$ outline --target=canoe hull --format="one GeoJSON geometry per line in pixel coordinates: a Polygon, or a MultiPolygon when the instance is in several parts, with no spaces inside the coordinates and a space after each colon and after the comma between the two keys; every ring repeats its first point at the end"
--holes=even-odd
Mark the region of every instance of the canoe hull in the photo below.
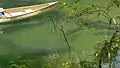
{"type": "Polygon", "coordinates": [[[51,5],[45,8],[38,10],[34,12],[29,13],[22,15],[14,17],[2,18],[0,19],[0,23],[3,23],[8,22],[6,23],[10,22],[13,22],[19,20],[25,19],[31,17],[38,15],[42,13],[50,10],[54,8],[55,6],[55,4],[54,4],[52,5],[51,5]]]}

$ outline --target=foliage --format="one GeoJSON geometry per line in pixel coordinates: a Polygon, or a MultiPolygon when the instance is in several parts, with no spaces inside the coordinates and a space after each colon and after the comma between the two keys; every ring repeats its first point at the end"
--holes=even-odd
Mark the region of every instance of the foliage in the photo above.
{"type": "Polygon", "coordinates": [[[9,62],[10,64],[9,68],[29,68],[29,64],[30,65],[26,60],[19,60],[17,61],[11,61],[9,62]]]}
{"type": "Polygon", "coordinates": [[[118,54],[119,49],[120,51],[120,35],[117,34],[120,32],[116,31],[112,36],[110,39],[106,40],[105,40],[102,42],[97,44],[97,48],[95,49],[97,49],[95,55],[94,53],[95,59],[96,61],[97,59],[100,66],[105,63],[109,63],[109,68],[111,68],[112,62],[112,61],[116,61],[118,60],[115,60],[115,58],[118,54]]]}
{"type": "Polygon", "coordinates": [[[106,62],[110,61],[113,57],[117,56],[117,52],[120,48],[120,36],[116,34],[118,33],[116,31],[111,38],[109,39],[111,40],[105,40],[101,43],[99,43],[96,49],[97,49],[96,53],[95,53],[97,60],[100,59],[103,61],[101,62],[106,62]]]}
{"type": "MultiPolygon", "coordinates": [[[[75,57],[71,57],[73,58],[69,60],[60,60],[60,58],[56,56],[52,57],[50,57],[50,60],[49,58],[47,65],[46,63],[45,68],[97,68],[96,63],[97,62],[86,60],[87,59],[83,60],[78,59],[78,61],[75,57]],[[58,59],[59,59],[59,60],[58,61],[58,59]]],[[[54,55],[55,55],[55,54],[54,53],[54,55]]]]}
{"type": "Polygon", "coordinates": [[[45,68],[57,68],[59,66],[57,66],[59,62],[60,58],[59,60],[59,55],[57,54],[52,54],[51,56],[50,54],[47,64],[46,63],[45,68]]]}
{"type": "MultiPolygon", "coordinates": [[[[112,36],[110,39],[106,40],[104,40],[104,41],[97,44],[96,53],[95,51],[94,58],[96,60],[89,61],[91,60],[83,59],[78,59],[78,58],[73,56],[72,59],[67,60],[65,61],[66,60],[61,61],[59,58],[59,55],[57,54],[55,55],[54,53],[51,57],[50,55],[50,58],[46,66],[44,67],[47,68],[102,68],[102,66],[104,63],[108,63],[112,61],[116,61],[112,59],[116,57],[114,56],[117,56],[117,52],[120,48],[120,35],[118,35],[119,33],[117,30],[112,36]]],[[[110,65],[112,65],[111,62],[110,65]]]]}
{"type": "Polygon", "coordinates": [[[66,10],[70,10],[69,11],[65,13],[65,14],[62,18],[62,20],[66,20],[69,19],[69,20],[74,18],[78,18],[82,16],[86,16],[87,14],[87,16],[92,14],[99,13],[96,15],[101,16],[105,17],[108,21],[110,25],[113,21],[114,24],[116,24],[116,22],[114,18],[110,16],[110,14],[109,13],[112,7],[117,7],[118,9],[120,4],[119,0],[108,0],[108,4],[103,6],[100,6],[96,4],[91,4],[85,7],[77,7],[80,2],[80,0],[75,0],[72,4],[66,1],[64,1],[60,2],[60,6],[59,7],[66,10]]]}

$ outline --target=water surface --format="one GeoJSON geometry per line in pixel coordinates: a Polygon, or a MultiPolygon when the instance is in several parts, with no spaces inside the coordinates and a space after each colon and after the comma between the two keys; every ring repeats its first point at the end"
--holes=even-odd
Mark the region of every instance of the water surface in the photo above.
{"type": "MultiPolygon", "coordinates": [[[[42,57],[45,56],[46,56],[57,51],[58,49],[62,54],[67,53],[68,53],[68,48],[63,39],[62,35],[60,35],[54,32],[52,22],[48,17],[49,16],[51,16],[59,20],[61,15],[59,8],[58,10],[56,10],[50,11],[41,15],[27,19],[15,22],[13,23],[15,24],[0,24],[0,27],[3,32],[4,30],[4,34],[1,34],[0,37],[0,61],[2,65],[2,66],[6,66],[3,64],[8,64],[8,61],[17,59],[14,57],[22,56],[23,58],[24,59],[29,58],[29,60],[33,61],[36,63],[38,63],[37,62],[41,64],[41,62],[40,61],[43,61],[42,57]],[[38,60],[39,60],[39,61],[35,61],[38,60]]],[[[81,18],[79,19],[88,22],[93,25],[96,29],[91,29],[87,28],[83,30],[82,29],[76,32],[69,35],[68,37],[68,41],[69,41],[71,46],[75,52],[78,50],[84,50],[85,53],[90,53],[94,52],[95,47],[98,42],[101,41],[106,38],[107,35],[112,35],[113,30],[109,31],[108,32],[109,27],[108,23],[105,22],[104,24],[98,24],[98,21],[97,21],[93,19],[97,17],[95,16],[90,16],[92,17],[85,18],[81,18]],[[99,31],[101,32],[98,32],[99,31]]],[[[1,0],[0,5],[0,7],[7,8],[19,7],[21,6],[32,5],[37,4],[50,2],[55,0],[52,0],[14,0],[1,0]]],[[[85,2],[81,4],[84,5],[92,3],[96,3],[99,4],[102,2],[106,3],[105,2],[104,0],[86,0],[82,0],[80,1],[85,2]]],[[[65,25],[65,29],[68,30],[72,29],[77,26],[74,24],[77,20],[72,19],[71,22],[72,24],[65,25]]],[[[39,67],[41,66],[39,64],[33,64],[33,66],[39,67]]],[[[66,21],[62,21],[62,23],[66,23],[66,21]]],[[[115,12],[114,14],[112,14],[114,17],[115,12]]],[[[79,55],[78,53],[77,55],[79,55]]]]}

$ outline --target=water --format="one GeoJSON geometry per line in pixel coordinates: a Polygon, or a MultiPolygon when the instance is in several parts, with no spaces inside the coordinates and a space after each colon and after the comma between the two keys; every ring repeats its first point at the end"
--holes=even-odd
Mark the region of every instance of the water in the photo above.
{"type": "MultiPolygon", "coordinates": [[[[8,68],[7,66],[9,61],[14,60],[21,56],[23,60],[24,59],[27,59],[31,61],[32,62],[36,62],[32,65],[37,67],[33,67],[35,68],[43,66],[42,65],[42,60],[44,63],[43,57],[55,52],[58,50],[63,54],[66,53],[68,53],[68,48],[63,39],[63,38],[54,32],[52,22],[47,16],[51,16],[54,18],[59,19],[62,13],[61,14],[60,10],[53,10],[38,16],[23,20],[14,22],[14,24],[1,24],[0,27],[1,31],[4,31],[4,33],[0,35],[0,61],[2,68],[8,68]],[[39,64],[34,64],[37,63],[39,64]]],[[[84,50],[85,53],[90,53],[94,52],[95,44],[104,39],[105,39],[105,36],[110,35],[111,35],[113,31],[112,30],[106,33],[106,32],[108,29],[108,24],[97,24],[97,21],[93,20],[90,20],[93,18],[94,20],[94,16],[92,17],[91,15],[91,19],[82,19],[81,17],[81,20],[83,20],[87,22],[89,21],[93,26],[97,28],[97,30],[95,29],[88,29],[90,28],[83,30],[82,29],[68,36],[68,40],[70,43],[70,44],[75,52],[78,50],[84,50]],[[100,31],[99,33],[96,31],[100,31]]],[[[43,3],[54,1],[54,0],[16,0],[1,0],[0,3],[0,7],[7,8],[17,7],[22,6],[38,4],[43,3]]],[[[88,1],[82,0],[85,4],[92,3],[98,3],[105,1],[103,0],[99,2],[96,0],[90,0],[88,1]]],[[[74,24],[68,24],[65,28],[66,31],[74,28],[77,26],[73,23],[74,24]]],[[[75,20],[70,21],[73,22],[75,22],[75,20]]],[[[65,23],[64,21],[61,22],[65,23]]]]}
{"type": "MultiPolygon", "coordinates": [[[[31,61],[37,62],[36,60],[38,60],[37,57],[39,57],[39,59],[42,63],[42,56],[46,56],[50,54],[51,53],[55,52],[60,49],[60,50],[62,53],[66,53],[68,52],[67,49],[68,49],[65,45],[63,40],[57,35],[53,32],[52,26],[52,22],[47,16],[52,14],[55,12],[57,14],[59,13],[56,11],[52,11],[45,14],[30,18],[25,20],[15,22],[13,22],[17,24],[2,24],[0,25],[1,31],[4,31],[4,34],[1,34],[0,37],[0,61],[2,68],[8,68],[8,62],[14,60],[16,60],[19,56],[24,59],[31,59],[31,61]],[[33,60],[34,58],[35,60],[33,60]]],[[[0,4],[2,8],[8,8],[22,6],[44,3],[50,2],[50,0],[48,1],[40,1],[36,0],[32,1],[26,0],[27,1],[17,0],[18,1],[14,0],[11,1],[7,0],[2,0],[0,4]]],[[[39,65],[41,64],[39,61],[39,65]]],[[[37,66],[36,63],[35,66],[37,66]]],[[[55,15],[51,15],[53,16],[55,15]]]]}

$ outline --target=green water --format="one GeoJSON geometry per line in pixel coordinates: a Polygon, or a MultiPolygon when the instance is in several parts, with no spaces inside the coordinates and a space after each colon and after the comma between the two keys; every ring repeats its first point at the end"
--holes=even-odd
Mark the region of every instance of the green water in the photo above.
{"type": "MultiPolygon", "coordinates": [[[[1,34],[0,37],[0,61],[2,68],[7,68],[8,62],[9,61],[17,59],[18,56],[22,56],[23,57],[22,59],[30,58],[29,59],[29,60],[35,62],[33,65],[33,66],[37,66],[33,68],[41,67],[43,59],[42,60],[43,56],[46,56],[57,51],[58,50],[63,54],[68,53],[68,48],[63,39],[61,35],[57,34],[54,32],[52,22],[47,16],[51,16],[54,18],[59,19],[61,15],[60,9],[59,11],[58,9],[56,10],[50,11],[41,15],[24,20],[18,21],[13,24],[0,24],[0,27],[3,32],[4,30],[4,34],[1,34]],[[35,61],[38,60],[40,61],[35,61]]],[[[95,44],[104,39],[105,39],[106,33],[104,32],[107,28],[108,30],[108,25],[103,26],[103,25],[94,24],[92,20],[90,18],[90,20],[94,26],[95,27],[102,32],[101,33],[101,34],[96,35],[97,32],[96,29],[87,29],[78,31],[68,36],[68,41],[69,41],[71,46],[75,52],[78,50],[84,50],[85,53],[90,53],[94,52],[95,44]]],[[[50,2],[55,0],[1,0],[0,3],[0,7],[7,8],[22,6],[31,5],[37,4],[50,2]]],[[[106,2],[103,0],[86,0],[82,0],[83,3],[81,4],[85,5],[91,3],[95,3],[99,4],[101,2],[106,2]]],[[[66,25],[66,29],[72,29],[74,24],[75,23],[71,24],[66,25]]],[[[89,21],[87,18],[85,21],[89,21]]],[[[116,12],[115,14],[117,14],[116,12]]],[[[74,22],[74,20],[72,21],[74,22]]],[[[93,17],[94,19],[94,16],[93,17]]],[[[64,21],[63,22],[64,24],[64,21]]]]}

